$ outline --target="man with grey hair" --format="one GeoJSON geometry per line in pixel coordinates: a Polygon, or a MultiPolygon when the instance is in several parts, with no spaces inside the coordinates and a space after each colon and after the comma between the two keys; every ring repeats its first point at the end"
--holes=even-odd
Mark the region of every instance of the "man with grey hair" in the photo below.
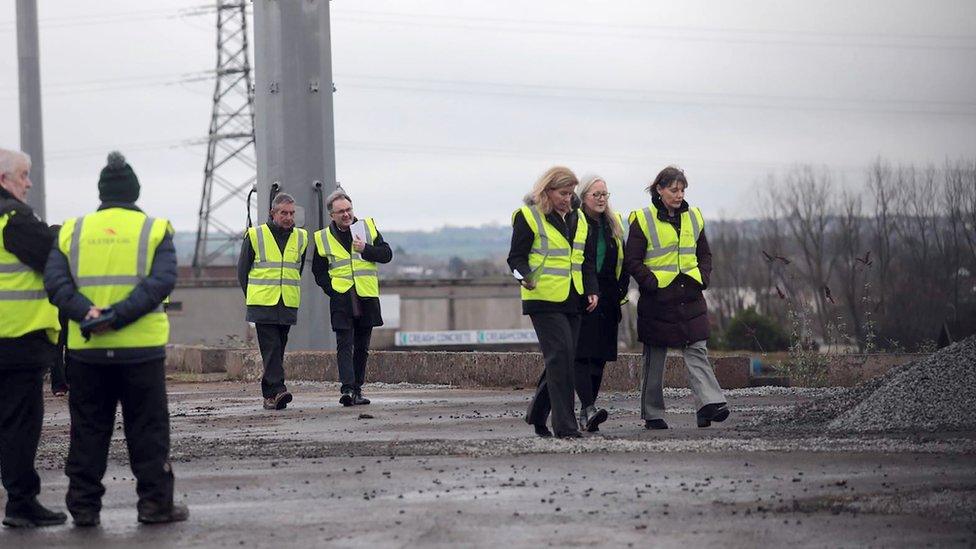
{"type": "Polygon", "coordinates": [[[353,213],[351,198],[341,189],[334,192],[327,198],[326,203],[332,222],[314,235],[316,250],[312,266],[316,282],[330,297],[330,311],[331,323],[337,339],[337,361],[341,386],[340,402],[343,406],[362,405],[371,403],[362,393],[372,328],[383,324],[380,308],[377,263],[389,263],[392,259],[392,251],[379,232],[372,218],[357,219],[353,213]]]}
{"type": "Polygon", "coordinates": [[[43,273],[55,234],[50,227],[36,217],[26,202],[31,183],[29,175],[31,164],[29,156],[22,152],[0,149],[0,392],[4,396],[0,401],[0,477],[8,495],[3,525],[10,527],[32,527],[62,524],[67,520],[64,513],[50,511],[39,503],[40,480],[34,466],[43,420],[43,378],[45,371],[55,365],[60,327],[57,309],[49,303],[43,285],[43,273]]]}
{"type": "Polygon", "coordinates": [[[305,259],[308,237],[305,229],[295,227],[296,200],[289,194],[279,193],[272,199],[269,223],[248,229],[241,248],[237,271],[240,285],[245,294],[247,310],[246,320],[255,324],[264,370],[261,384],[264,401],[263,408],[269,410],[283,410],[293,398],[286,388],[283,361],[290,326],[297,324],[297,312],[300,302],[300,281],[305,259]]]}

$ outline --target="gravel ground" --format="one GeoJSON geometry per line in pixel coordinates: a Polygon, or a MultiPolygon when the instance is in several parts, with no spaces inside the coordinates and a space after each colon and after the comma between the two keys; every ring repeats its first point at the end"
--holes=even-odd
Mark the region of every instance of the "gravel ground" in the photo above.
{"type": "Polygon", "coordinates": [[[818,431],[823,430],[838,433],[911,433],[941,431],[976,431],[976,416],[967,412],[976,406],[976,335],[943,349],[929,357],[892,369],[885,374],[850,389],[836,389],[824,391],[811,400],[797,405],[788,411],[772,410],[753,421],[755,427],[771,430],[818,431]]]}
{"type": "MultiPolygon", "coordinates": [[[[695,427],[694,400],[685,390],[668,392],[668,431],[645,431],[639,417],[639,400],[634,393],[606,394],[610,418],[597,432],[578,440],[537,439],[521,418],[532,391],[494,391],[415,386],[366,386],[373,405],[346,409],[337,403],[334,383],[292,383],[295,400],[281,412],[263,411],[258,383],[171,383],[169,387],[176,497],[190,505],[191,517],[186,523],[157,527],[137,526],[135,482],[129,469],[120,424],[113,437],[101,529],[81,530],[68,525],[25,532],[0,530],[0,547],[183,548],[242,547],[533,547],[555,546],[668,547],[871,547],[974,546],[976,529],[976,432],[888,433],[778,432],[748,428],[749,419],[837,393],[833,390],[755,389],[728,392],[733,416],[705,430],[695,427]]],[[[67,482],[62,468],[68,440],[68,412],[65,400],[48,396],[38,466],[42,481],[41,502],[62,509],[67,482]]]]}

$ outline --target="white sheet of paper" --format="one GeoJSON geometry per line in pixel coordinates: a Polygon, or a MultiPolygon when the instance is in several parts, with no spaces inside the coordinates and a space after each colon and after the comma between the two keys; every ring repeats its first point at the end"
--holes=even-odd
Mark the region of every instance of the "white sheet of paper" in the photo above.
{"type": "Polygon", "coordinates": [[[522,281],[524,278],[520,272],[516,269],[513,269],[512,273],[513,273],[514,278],[519,281],[522,281]]]}
{"type": "Polygon", "coordinates": [[[366,227],[364,221],[358,220],[350,226],[350,230],[352,234],[354,240],[357,238],[362,241],[368,243],[366,235],[366,227]]]}

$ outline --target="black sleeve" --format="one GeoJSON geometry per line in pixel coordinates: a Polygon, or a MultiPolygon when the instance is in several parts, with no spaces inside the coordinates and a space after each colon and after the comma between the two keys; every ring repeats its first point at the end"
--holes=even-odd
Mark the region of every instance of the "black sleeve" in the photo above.
{"type": "Polygon", "coordinates": [[[376,238],[373,244],[366,244],[361,254],[363,260],[381,264],[388,264],[392,259],[393,253],[388,243],[384,241],[381,233],[377,230],[376,238]]]}
{"type": "Polygon", "coordinates": [[[43,273],[57,232],[36,217],[30,209],[17,207],[13,211],[3,232],[4,247],[22,263],[38,273],[43,273]]]}
{"type": "MultiPolygon", "coordinates": [[[[629,289],[630,279],[630,275],[624,265],[623,267],[618,280],[618,295],[620,296],[620,300],[623,301],[627,297],[627,293],[629,289]]],[[[624,246],[625,242],[622,240],[617,244],[620,246],[624,246]]]]}
{"type": "Polygon", "coordinates": [[[70,272],[69,261],[57,247],[52,247],[44,271],[44,284],[51,303],[60,309],[60,311],[70,319],[80,323],[84,319],[93,305],[90,300],[78,291],[70,272]]]}
{"type": "Polygon", "coordinates": [[[515,214],[513,221],[513,231],[511,241],[510,250],[507,261],[510,268],[517,271],[524,277],[531,273],[528,259],[535,236],[524,217],[523,213],[520,211],[515,214]]]}
{"type": "MultiPolygon", "coordinates": [[[[597,272],[596,268],[597,242],[599,226],[587,224],[587,234],[584,247],[584,257],[582,267],[582,272],[584,291],[585,295],[600,295],[597,272]]],[[[577,215],[581,217],[584,215],[582,211],[577,210],[577,215]]],[[[576,223],[580,223],[579,218],[576,223]]]]}
{"type": "Polygon", "coordinates": [[[703,289],[708,289],[710,282],[710,277],[712,270],[712,256],[708,242],[703,229],[697,242],[696,249],[696,255],[698,263],[698,267],[702,277],[703,289]]]}
{"type": "Polygon", "coordinates": [[[248,277],[255,258],[254,252],[249,239],[246,235],[243,239],[242,246],[237,266],[237,275],[240,287],[246,296],[248,281],[248,277]]]}
{"type": "Polygon", "coordinates": [[[177,256],[171,233],[167,234],[160,243],[155,252],[148,276],[141,280],[129,294],[126,298],[112,305],[116,315],[116,320],[112,323],[112,327],[117,330],[122,328],[157,309],[170,294],[175,286],[177,278],[177,256]]]}

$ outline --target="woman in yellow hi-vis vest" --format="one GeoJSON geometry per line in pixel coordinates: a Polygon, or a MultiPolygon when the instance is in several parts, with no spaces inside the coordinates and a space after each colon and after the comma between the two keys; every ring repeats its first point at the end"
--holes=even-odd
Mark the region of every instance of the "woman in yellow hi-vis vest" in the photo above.
{"type": "Polygon", "coordinates": [[[644,345],[641,397],[642,415],[647,429],[668,429],[664,417],[663,376],[668,348],[682,349],[688,373],[689,384],[698,405],[697,424],[702,428],[724,420],[730,415],[726,401],[707,356],[706,344],[710,331],[703,290],[707,288],[711,272],[711,256],[704,230],[704,219],[699,209],[690,207],[684,198],[687,181],[683,171],[670,166],[661,171],[647,190],[653,199],[650,206],[630,213],[630,229],[624,255],[624,266],[637,283],[640,293],[637,322],[638,338],[644,345]]]}
{"type": "Polygon", "coordinates": [[[237,266],[238,281],[245,295],[247,321],[254,323],[264,368],[261,385],[263,398],[263,408],[267,410],[283,410],[292,400],[292,395],[286,388],[283,361],[290,328],[297,323],[297,313],[301,298],[300,284],[309,238],[306,230],[295,226],[296,201],[288,193],[279,193],[272,199],[269,223],[249,228],[243,242],[237,266]]]}
{"type": "Polygon", "coordinates": [[[617,360],[618,329],[621,318],[621,305],[626,299],[630,276],[623,269],[623,222],[619,215],[610,207],[607,183],[600,176],[590,175],[582,178],[579,193],[582,203],[581,209],[595,241],[595,269],[597,273],[599,292],[599,305],[592,313],[583,315],[576,349],[575,368],[575,387],[581,406],[579,416],[580,427],[592,433],[599,430],[599,425],[608,418],[608,411],[595,405],[601,384],[606,363],[617,360]]]}
{"type": "Polygon", "coordinates": [[[330,318],[337,342],[337,365],[341,384],[339,401],[343,406],[368,405],[371,401],[363,396],[362,388],[365,381],[368,352],[372,329],[383,324],[379,299],[379,281],[377,264],[390,263],[394,254],[377,229],[373,218],[357,219],[353,212],[352,199],[340,188],[325,199],[332,221],[328,226],[314,234],[315,251],[312,267],[316,282],[330,297],[330,318]]]}
{"type": "Polygon", "coordinates": [[[574,191],[579,182],[574,173],[565,167],[553,167],[540,177],[522,207],[513,213],[513,231],[508,263],[515,277],[520,281],[523,313],[529,316],[537,335],[545,364],[526,417],[526,422],[534,426],[537,435],[542,436],[575,437],[581,437],[575,415],[574,374],[574,361],[581,314],[595,310],[599,300],[596,274],[594,266],[595,250],[585,217],[579,211],[574,191]],[[545,425],[551,412],[552,431],[545,425]]]}

